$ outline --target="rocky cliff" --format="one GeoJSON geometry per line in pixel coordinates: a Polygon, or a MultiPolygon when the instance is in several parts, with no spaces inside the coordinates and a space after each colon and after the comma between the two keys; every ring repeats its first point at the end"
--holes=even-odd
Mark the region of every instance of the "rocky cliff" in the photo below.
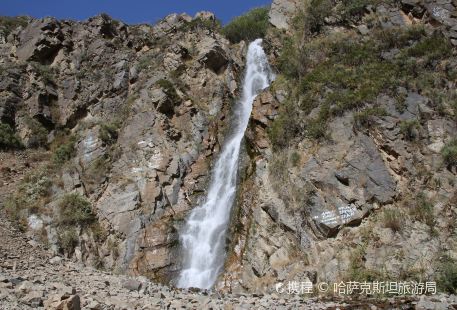
{"type": "Polygon", "coordinates": [[[230,291],[273,291],[275,283],[308,280],[312,282],[369,281],[374,279],[443,281],[443,270],[457,259],[455,225],[457,200],[455,155],[456,119],[456,24],[456,2],[414,1],[387,2],[383,1],[304,1],[274,1],[270,14],[270,21],[274,27],[268,37],[271,44],[271,60],[278,68],[279,75],[273,86],[257,97],[246,138],[248,152],[246,156],[246,173],[241,183],[231,242],[232,253],[227,262],[227,271],[219,286],[230,291]]]}
{"type": "MultiPolygon", "coordinates": [[[[277,282],[399,280],[442,281],[448,268],[457,268],[456,210],[457,128],[456,60],[457,21],[455,1],[388,1],[274,0],[271,7],[265,44],[278,79],[256,99],[245,141],[238,194],[228,238],[226,267],[216,287],[223,292],[273,292],[277,282]]],[[[145,276],[155,281],[172,284],[180,267],[178,232],[188,211],[196,205],[207,187],[208,175],[229,124],[231,106],[237,97],[243,70],[246,43],[231,44],[219,33],[215,17],[204,11],[193,18],[187,15],[170,15],[155,25],[126,25],[103,14],[83,22],[20,18],[5,21],[0,28],[0,100],[2,174],[1,209],[35,242],[43,243],[56,255],[114,272],[145,276]]]]}
{"type": "MultiPolygon", "coordinates": [[[[62,21],[51,18],[42,19],[16,20],[18,27],[2,33],[1,58],[1,96],[0,117],[5,128],[13,129],[26,150],[41,147],[43,164],[24,178],[17,192],[4,202],[6,211],[22,225],[23,229],[45,241],[54,251],[99,267],[148,276],[161,281],[169,281],[181,263],[177,259],[177,230],[187,210],[194,206],[199,196],[204,190],[212,156],[218,149],[227,123],[226,119],[238,90],[238,82],[243,68],[244,44],[232,45],[215,31],[216,21],[212,13],[202,12],[193,18],[187,15],[170,15],[154,26],[146,25],[129,26],[102,14],[84,22],[62,21]]],[[[2,170],[4,187],[16,178],[15,170],[8,166],[6,160],[2,170]]]]}

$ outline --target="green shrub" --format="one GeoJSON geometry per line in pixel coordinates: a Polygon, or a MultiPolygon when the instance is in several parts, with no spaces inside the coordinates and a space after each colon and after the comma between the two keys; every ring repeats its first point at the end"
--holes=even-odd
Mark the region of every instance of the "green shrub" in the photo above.
{"type": "Polygon", "coordinates": [[[290,155],[290,160],[293,167],[297,167],[301,159],[301,157],[299,153],[295,151],[290,155]]]}
{"type": "Polygon", "coordinates": [[[190,21],[185,23],[180,30],[183,31],[194,31],[200,29],[204,29],[213,31],[221,28],[221,22],[218,20],[205,19],[199,18],[195,18],[190,21]]]}
{"type": "Polygon", "coordinates": [[[370,107],[372,108],[367,108],[361,111],[354,114],[354,126],[357,128],[368,128],[372,126],[374,117],[378,117],[387,115],[387,111],[383,108],[377,107],[370,107]]]}
{"type": "Polygon", "coordinates": [[[27,17],[22,16],[14,17],[4,16],[0,16],[0,30],[4,29],[3,30],[4,34],[7,36],[13,31],[20,26],[24,27],[28,25],[28,21],[27,17]]]}
{"type": "Polygon", "coordinates": [[[404,113],[406,111],[407,107],[406,100],[407,94],[405,93],[399,92],[401,93],[397,93],[395,97],[396,101],[395,102],[395,106],[396,110],[400,113],[404,113]]]}
{"type": "Polygon", "coordinates": [[[454,294],[457,293],[457,262],[449,257],[447,255],[439,267],[437,283],[438,281],[438,286],[441,290],[450,294],[454,294]]]}
{"type": "Polygon", "coordinates": [[[19,139],[14,132],[14,131],[9,124],[0,123],[0,149],[12,149],[19,148],[23,145],[22,144],[19,139]]]}
{"type": "Polygon", "coordinates": [[[426,35],[425,29],[423,25],[419,24],[420,25],[413,25],[409,27],[405,28],[389,28],[385,29],[383,28],[379,29],[375,29],[373,32],[374,38],[381,44],[383,48],[387,49],[396,48],[402,48],[408,46],[411,42],[418,41],[425,37],[426,35]]]}
{"type": "Polygon", "coordinates": [[[374,5],[380,2],[380,0],[343,0],[339,12],[342,16],[343,21],[344,20],[349,19],[354,16],[358,17],[364,13],[368,5],[374,5]]]}
{"type": "Polygon", "coordinates": [[[237,43],[243,40],[249,42],[254,40],[258,38],[263,38],[266,34],[268,26],[268,19],[269,7],[261,7],[253,9],[245,14],[234,19],[232,21],[222,28],[222,33],[226,36],[229,41],[233,43],[237,43]]]}
{"type": "Polygon", "coordinates": [[[315,140],[319,140],[328,137],[327,130],[326,120],[319,118],[315,119],[313,119],[308,121],[306,125],[306,136],[315,140]]]}
{"type": "Polygon", "coordinates": [[[379,281],[383,279],[382,275],[379,271],[370,269],[365,266],[366,245],[359,246],[351,253],[350,258],[349,268],[346,275],[347,280],[352,281],[362,282],[366,281],[368,282],[375,281],[379,281]]]}
{"type": "Polygon", "coordinates": [[[274,149],[277,150],[288,146],[290,141],[302,130],[302,126],[301,126],[297,107],[292,100],[289,100],[280,106],[280,111],[279,115],[272,123],[268,129],[268,135],[274,149]]]}
{"type": "Polygon", "coordinates": [[[46,84],[55,84],[55,77],[56,73],[55,69],[50,67],[51,66],[44,65],[37,62],[31,62],[32,67],[33,67],[38,74],[43,80],[46,84]]]}
{"type": "Polygon", "coordinates": [[[109,232],[103,227],[101,226],[99,222],[94,222],[90,227],[90,229],[92,232],[94,239],[98,242],[102,242],[107,239],[108,235],[109,237],[109,232]]]}
{"type": "Polygon", "coordinates": [[[424,38],[415,45],[407,50],[406,54],[411,57],[424,57],[429,63],[435,61],[448,57],[452,56],[452,46],[449,40],[442,35],[436,33],[432,35],[424,38]]]}
{"type": "Polygon", "coordinates": [[[31,202],[38,200],[41,197],[47,197],[51,195],[50,191],[52,184],[50,177],[51,173],[49,169],[45,168],[40,168],[42,169],[37,170],[32,173],[26,175],[19,186],[19,191],[23,193],[27,198],[31,202]]]}
{"type": "MultiPolygon", "coordinates": [[[[295,102],[292,109],[280,108],[279,113],[270,131],[270,139],[277,150],[296,138],[309,137],[319,139],[328,137],[326,130],[328,121],[335,116],[341,116],[348,111],[359,110],[354,116],[355,128],[365,128],[371,125],[375,116],[385,115],[385,110],[373,108],[363,109],[367,105],[378,105],[377,99],[383,94],[398,98],[396,107],[399,112],[405,111],[405,92],[397,95],[399,87],[416,90],[433,100],[442,90],[444,80],[449,80],[445,71],[436,67],[437,61],[450,56],[449,40],[439,35],[425,33],[424,26],[414,26],[403,29],[373,30],[366,37],[350,33],[343,33],[321,36],[300,35],[289,37],[282,43],[284,47],[278,61],[280,71],[289,83],[289,101],[295,102]],[[324,106],[328,113],[310,120],[306,117],[319,106],[324,106]],[[386,59],[383,53],[390,52],[394,47],[400,51],[394,57],[386,59]]],[[[344,9],[349,15],[361,13],[368,4],[377,4],[379,0],[346,0],[331,10],[344,9]]],[[[401,127],[406,138],[412,140],[418,132],[415,123],[405,124],[401,127]]],[[[296,29],[302,29],[307,27],[306,15],[310,13],[306,10],[294,20],[296,29]]],[[[317,10],[316,16],[327,16],[324,9],[320,14],[318,9],[326,6],[325,1],[315,1],[310,4],[308,10],[317,10]]],[[[452,98],[448,96],[445,101],[447,106],[452,106],[452,98]]]]}
{"type": "Polygon", "coordinates": [[[435,223],[434,212],[434,207],[432,203],[428,200],[424,193],[421,193],[416,196],[416,205],[411,208],[410,213],[413,218],[428,225],[431,228],[433,228],[435,223]]]}
{"type": "Polygon", "coordinates": [[[16,192],[7,199],[4,205],[4,209],[9,218],[13,221],[18,224],[20,228],[25,230],[27,226],[27,219],[30,214],[38,214],[42,212],[45,204],[49,202],[49,198],[51,194],[51,190],[52,182],[50,178],[50,171],[47,169],[40,169],[24,176],[18,187],[16,192]]]}
{"type": "Polygon", "coordinates": [[[298,78],[305,74],[306,70],[306,66],[308,62],[308,55],[305,50],[298,47],[292,39],[286,38],[282,48],[281,53],[278,60],[278,67],[280,68],[280,72],[285,76],[289,78],[294,79],[298,78]]]}
{"type": "Polygon", "coordinates": [[[137,67],[138,71],[142,71],[149,68],[154,62],[155,55],[151,53],[148,53],[141,57],[140,58],[138,62],[137,67]]]}
{"type": "Polygon", "coordinates": [[[156,84],[161,87],[164,92],[170,99],[173,102],[179,101],[179,97],[175,88],[172,82],[166,79],[161,79],[157,81],[156,84]]]}
{"type": "Polygon", "coordinates": [[[25,123],[27,126],[31,131],[31,135],[28,142],[28,146],[33,147],[43,147],[47,145],[47,138],[48,132],[46,128],[37,120],[33,118],[27,116],[25,119],[25,123]]]}
{"type": "Polygon", "coordinates": [[[305,15],[303,19],[305,22],[305,27],[308,31],[313,32],[319,32],[324,23],[324,19],[329,16],[333,5],[332,1],[328,0],[311,0],[308,5],[305,15]]]}
{"type": "Polygon", "coordinates": [[[65,253],[72,254],[76,246],[78,245],[79,241],[78,235],[75,229],[73,228],[71,229],[59,229],[58,232],[58,243],[61,250],[65,253]]]}
{"type": "Polygon", "coordinates": [[[360,44],[353,42],[354,46],[348,48],[348,43],[342,43],[342,47],[334,48],[330,59],[317,65],[306,75],[302,78],[300,92],[305,96],[320,96],[322,88],[332,89],[333,91],[324,94],[323,101],[332,106],[331,114],[340,115],[344,112],[362,106],[368,102],[373,102],[382,91],[391,87],[397,84],[398,68],[393,64],[386,62],[379,61],[376,57],[370,56],[369,48],[365,48],[365,44],[360,44]],[[347,56],[341,56],[342,53],[347,56]]]}
{"type": "Polygon", "coordinates": [[[450,104],[455,121],[457,121],[457,98],[453,100],[450,104]]]}
{"type": "Polygon", "coordinates": [[[405,120],[400,123],[400,131],[406,140],[411,141],[412,141],[418,138],[418,130],[420,129],[420,125],[419,120],[416,119],[412,120],[405,120]]]}
{"type": "Polygon", "coordinates": [[[449,167],[457,166],[457,138],[454,138],[449,142],[445,145],[441,151],[441,154],[444,160],[445,164],[449,167]]]}
{"type": "Polygon", "coordinates": [[[27,215],[25,205],[26,207],[26,201],[23,200],[23,197],[11,196],[6,199],[4,204],[3,209],[10,220],[16,224],[21,231],[25,231],[27,227],[27,215]]]}
{"type": "Polygon", "coordinates": [[[74,225],[86,226],[96,221],[96,217],[92,210],[91,203],[84,197],[77,193],[71,193],[65,195],[60,201],[58,205],[59,217],[59,224],[66,226],[76,226],[74,225]]]}
{"type": "Polygon", "coordinates": [[[101,141],[105,144],[110,145],[114,144],[117,140],[118,136],[118,131],[120,126],[119,123],[115,122],[113,123],[101,124],[100,126],[99,133],[99,137],[101,141]]]}
{"type": "Polygon", "coordinates": [[[383,213],[382,222],[383,220],[384,227],[392,229],[395,233],[401,230],[403,224],[402,220],[403,216],[398,210],[394,209],[385,209],[383,213]]]}
{"type": "Polygon", "coordinates": [[[76,138],[72,136],[71,136],[67,142],[57,147],[54,152],[53,157],[53,162],[58,165],[62,165],[63,164],[75,156],[76,150],[74,144],[75,146],[76,138]]]}

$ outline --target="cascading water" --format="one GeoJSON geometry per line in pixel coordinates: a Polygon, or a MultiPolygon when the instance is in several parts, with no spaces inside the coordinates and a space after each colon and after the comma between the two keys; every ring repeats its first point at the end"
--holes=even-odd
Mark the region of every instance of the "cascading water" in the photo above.
{"type": "Polygon", "coordinates": [[[225,257],[225,236],[236,192],[236,188],[238,164],[241,142],[248,124],[253,102],[258,93],[269,85],[274,77],[270,69],[267,58],[261,45],[263,40],[257,39],[249,45],[247,56],[246,70],[241,100],[237,104],[234,111],[235,115],[232,127],[232,134],[226,138],[225,144],[212,172],[211,179],[207,195],[203,204],[193,209],[180,236],[184,254],[184,267],[179,276],[177,286],[183,288],[193,287],[208,289],[213,286],[223,266],[225,257]]]}

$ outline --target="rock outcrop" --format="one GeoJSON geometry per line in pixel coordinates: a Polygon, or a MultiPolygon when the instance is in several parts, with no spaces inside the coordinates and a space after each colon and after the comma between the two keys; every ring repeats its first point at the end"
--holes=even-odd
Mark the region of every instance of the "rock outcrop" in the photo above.
{"type": "MultiPolygon", "coordinates": [[[[292,127],[292,123],[274,123],[282,113],[293,113],[284,119],[296,119],[302,129],[322,112],[321,106],[303,115],[284,107],[296,101],[304,107],[310,99],[296,96],[316,75],[306,79],[309,68],[304,68],[301,84],[291,80],[285,81],[283,76],[256,99],[251,117],[251,123],[246,134],[248,151],[244,160],[246,173],[241,182],[231,241],[232,250],[226,264],[227,272],[218,284],[220,289],[234,292],[248,290],[263,292],[273,292],[275,283],[308,280],[313,283],[355,280],[370,274],[371,279],[389,277],[396,279],[406,277],[413,270],[421,270],[422,277],[439,281],[440,262],[446,255],[456,259],[457,253],[450,245],[455,243],[451,221],[456,218],[455,202],[456,190],[455,171],[444,165],[440,154],[444,146],[456,136],[455,111],[439,112],[436,97],[418,88],[405,89],[400,87],[398,98],[386,93],[379,94],[374,101],[377,108],[382,109],[381,115],[369,116],[368,126],[360,129],[357,124],[358,111],[337,112],[335,117],[323,125],[328,136],[319,141],[298,133],[298,138],[276,149],[271,137],[276,126],[292,127]],[[429,221],[417,216],[415,209],[430,208],[429,221]]],[[[402,6],[383,4],[366,8],[353,18],[348,26],[341,26],[342,8],[337,6],[321,21],[320,32],[305,35],[303,52],[319,58],[306,49],[306,44],[317,44],[328,36],[345,33],[351,36],[369,38],[378,26],[385,31],[404,29],[422,24],[428,33],[441,33],[455,46],[449,26],[455,22],[455,3],[434,1],[403,2],[402,6]]],[[[293,9],[287,14],[281,14],[294,1],[274,1],[270,14],[270,21],[277,29],[287,29],[287,33],[302,30],[303,25],[296,24],[294,28],[287,24],[300,9],[293,9]],[[279,21],[271,18],[281,15],[279,21]]],[[[285,62],[276,56],[283,52],[275,32],[273,33],[271,63],[285,62]]],[[[456,81],[447,78],[438,89],[447,94],[451,93],[456,81]]],[[[450,58],[443,59],[454,67],[456,52],[453,47],[450,58]]],[[[320,93],[332,92],[331,86],[321,85],[320,93]]],[[[385,60],[393,56],[384,54],[385,60]]]]}
{"type": "Polygon", "coordinates": [[[291,26],[292,19],[297,13],[300,6],[299,1],[293,0],[273,0],[270,11],[269,16],[269,21],[272,25],[278,29],[284,30],[288,30],[291,26]]]}
{"type": "MultiPolygon", "coordinates": [[[[169,281],[179,268],[177,230],[186,213],[195,203],[204,188],[212,156],[218,150],[220,135],[226,126],[224,121],[238,90],[238,82],[243,65],[242,57],[244,45],[231,46],[227,40],[206,24],[206,20],[215,20],[214,15],[203,11],[193,19],[189,16],[173,14],[153,26],[146,25],[130,26],[114,20],[103,14],[82,22],[62,21],[51,18],[31,20],[26,26],[13,31],[2,47],[1,93],[0,114],[2,122],[12,126],[27,147],[45,147],[62,154],[53,174],[52,188],[40,207],[45,211],[33,215],[33,223],[40,222],[52,249],[57,253],[63,250],[59,239],[58,204],[67,193],[78,193],[89,200],[100,224],[98,229],[78,229],[78,239],[66,254],[84,262],[101,264],[106,268],[122,270],[128,273],[146,275],[159,281],[169,281]]],[[[57,165],[54,157],[48,165],[57,165]]],[[[28,228],[37,231],[36,225],[28,228]]]]}
{"type": "MultiPolygon", "coordinates": [[[[218,32],[216,16],[209,12],[170,15],[154,25],[127,25],[104,14],[82,22],[53,19],[21,19],[13,29],[0,26],[0,117],[2,130],[21,141],[25,150],[1,152],[0,212],[7,215],[22,231],[5,238],[28,244],[17,250],[0,235],[0,301],[9,309],[39,307],[53,309],[149,308],[178,308],[191,304],[195,308],[221,308],[234,303],[241,308],[312,307],[324,309],[342,305],[358,309],[357,301],[326,303],[278,294],[277,287],[293,281],[325,282],[383,280],[440,280],[443,263],[457,261],[455,225],[457,197],[456,163],[446,159],[443,150],[457,138],[455,92],[457,29],[455,0],[370,3],[319,0],[309,17],[309,1],[274,0],[269,14],[270,30],[264,44],[278,79],[255,100],[240,164],[240,182],[230,227],[225,268],[216,285],[217,293],[171,289],[181,266],[178,233],[189,210],[198,204],[206,189],[210,169],[228,131],[231,107],[238,95],[247,42],[232,44],[218,32]]],[[[375,307],[455,307],[455,296],[441,295],[437,297],[408,297],[363,304],[375,307]]]]}

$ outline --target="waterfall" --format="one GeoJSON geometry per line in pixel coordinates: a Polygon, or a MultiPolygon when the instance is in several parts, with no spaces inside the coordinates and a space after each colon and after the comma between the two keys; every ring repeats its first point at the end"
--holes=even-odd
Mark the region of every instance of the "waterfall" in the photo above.
{"type": "Polygon", "coordinates": [[[192,210],[180,235],[180,239],[183,249],[184,267],[179,276],[177,286],[182,288],[195,287],[205,289],[211,288],[222,270],[225,258],[225,237],[232,207],[236,193],[237,172],[241,143],[248,124],[253,102],[258,93],[267,87],[274,77],[270,69],[267,58],[261,45],[263,40],[257,39],[249,45],[247,56],[246,69],[241,98],[237,103],[234,109],[234,115],[231,134],[227,137],[213,169],[206,198],[202,204],[192,210]]]}

